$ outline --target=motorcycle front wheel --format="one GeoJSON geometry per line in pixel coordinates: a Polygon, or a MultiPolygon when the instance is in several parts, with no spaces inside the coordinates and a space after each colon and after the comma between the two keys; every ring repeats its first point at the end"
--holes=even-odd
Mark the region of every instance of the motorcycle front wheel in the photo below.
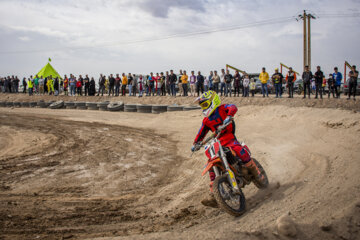
{"type": "Polygon", "coordinates": [[[237,193],[237,194],[233,192],[231,184],[228,179],[227,175],[222,175],[215,178],[213,185],[213,191],[215,199],[221,209],[222,209],[229,214],[234,216],[238,216],[242,215],[245,211],[245,197],[243,193],[240,188],[240,193],[237,193]]]}

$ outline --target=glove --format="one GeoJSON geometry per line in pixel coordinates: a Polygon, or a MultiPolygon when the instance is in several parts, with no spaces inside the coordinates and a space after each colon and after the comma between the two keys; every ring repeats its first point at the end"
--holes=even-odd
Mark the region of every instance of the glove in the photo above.
{"type": "Polygon", "coordinates": [[[233,117],[229,116],[224,120],[223,125],[225,125],[229,124],[232,119],[232,118],[233,117]]]}

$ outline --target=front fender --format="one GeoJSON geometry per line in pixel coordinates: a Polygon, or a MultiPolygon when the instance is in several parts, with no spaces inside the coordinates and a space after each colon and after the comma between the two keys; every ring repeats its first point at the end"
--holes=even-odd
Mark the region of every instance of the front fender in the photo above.
{"type": "Polygon", "coordinates": [[[218,163],[220,163],[223,161],[218,157],[216,158],[215,158],[211,160],[209,160],[205,168],[202,173],[202,176],[204,176],[212,167],[218,163]]]}

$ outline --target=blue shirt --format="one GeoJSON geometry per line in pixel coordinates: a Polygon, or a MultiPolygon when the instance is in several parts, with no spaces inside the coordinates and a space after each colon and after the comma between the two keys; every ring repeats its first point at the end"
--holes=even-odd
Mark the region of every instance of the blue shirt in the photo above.
{"type": "Polygon", "coordinates": [[[341,82],[343,78],[341,73],[339,72],[335,73],[333,73],[333,78],[335,82],[336,87],[337,86],[340,86],[341,84],[341,82]]]}

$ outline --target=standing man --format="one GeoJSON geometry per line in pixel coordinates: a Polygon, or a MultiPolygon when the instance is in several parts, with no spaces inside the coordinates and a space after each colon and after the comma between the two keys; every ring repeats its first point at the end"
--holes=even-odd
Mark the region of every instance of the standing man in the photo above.
{"type": "Polygon", "coordinates": [[[220,88],[221,96],[223,96],[223,91],[225,95],[226,92],[226,88],[225,79],[225,70],[223,69],[221,69],[220,82],[220,88]]]}
{"type": "Polygon", "coordinates": [[[267,98],[268,96],[268,88],[267,84],[269,79],[269,75],[266,71],[265,66],[264,68],[263,66],[262,71],[259,76],[259,78],[261,82],[261,86],[263,97],[265,97],[265,91],[266,93],[267,98]]]}
{"type": "Polygon", "coordinates": [[[190,82],[190,90],[191,96],[194,96],[195,98],[196,86],[196,81],[197,77],[195,76],[194,71],[191,71],[190,82]]]}
{"type": "Polygon", "coordinates": [[[313,75],[311,71],[310,71],[308,66],[305,66],[305,70],[302,75],[304,90],[304,95],[303,99],[307,98],[306,97],[306,91],[308,91],[308,97],[310,100],[310,88],[311,80],[313,77],[313,75]]]}
{"type": "Polygon", "coordinates": [[[337,98],[340,98],[340,90],[341,82],[343,78],[342,74],[339,72],[338,71],[338,67],[336,67],[335,66],[333,75],[335,91],[337,98]]]}
{"type": "Polygon", "coordinates": [[[116,74],[115,83],[115,96],[119,96],[120,89],[121,79],[119,75],[120,74],[116,74]]]}
{"type": "Polygon", "coordinates": [[[196,84],[197,84],[196,87],[197,91],[197,95],[198,97],[201,91],[202,95],[204,91],[204,79],[205,81],[203,74],[202,76],[200,71],[198,71],[197,79],[196,84]]]}
{"type": "Polygon", "coordinates": [[[133,75],[133,86],[132,88],[133,96],[137,97],[136,96],[138,82],[138,79],[134,73],[133,75]]]}
{"type": "Polygon", "coordinates": [[[183,76],[182,74],[181,79],[183,90],[184,96],[188,96],[188,77],[185,70],[183,72],[183,76]]]}
{"type": "Polygon", "coordinates": [[[314,75],[315,79],[316,89],[316,94],[315,99],[319,98],[318,97],[318,94],[320,94],[320,98],[322,99],[322,86],[324,75],[322,71],[321,70],[320,66],[317,66],[317,71],[315,73],[315,77],[314,75]]]}
{"type": "Polygon", "coordinates": [[[175,85],[177,80],[177,76],[174,74],[173,70],[170,70],[170,77],[169,75],[170,85],[171,95],[174,97],[176,97],[176,92],[175,85]]]}
{"type": "Polygon", "coordinates": [[[286,78],[287,83],[289,92],[289,97],[287,98],[293,98],[294,87],[294,83],[296,80],[296,74],[292,69],[292,67],[290,67],[287,75],[286,78]]]}
{"type": "Polygon", "coordinates": [[[210,71],[210,75],[208,77],[209,84],[208,87],[209,85],[209,90],[214,90],[213,81],[213,71],[210,71]]]}
{"type": "Polygon", "coordinates": [[[181,96],[185,95],[183,93],[183,89],[182,82],[181,78],[183,74],[183,72],[181,69],[179,74],[178,81],[178,85],[180,97],[181,96]]]}
{"type": "Polygon", "coordinates": [[[38,94],[39,94],[39,78],[37,74],[34,79],[34,85],[35,93],[38,94]]]}
{"type": "MultiPolygon", "coordinates": [[[[115,77],[114,79],[113,74],[110,74],[109,81],[109,92],[108,96],[110,96],[112,92],[112,96],[114,96],[114,91],[115,81],[115,77]]],[[[86,95],[86,90],[85,92],[85,97],[86,95]]]]}
{"type": "Polygon", "coordinates": [[[240,73],[236,70],[235,72],[234,79],[234,98],[236,95],[236,91],[239,98],[240,90],[240,85],[241,77],[240,73]]]}
{"type": "Polygon", "coordinates": [[[122,89],[121,87],[122,91],[122,96],[126,96],[126,88],[128,81],[127,77],[126,76],[124,72],[122,75],[122,89]]]}
{"type": "Polygon", "coordinates": [[[334,91],[334,82],[333,75],[331,74],[329,74],[329,77],[327,81],[328,87],[328,98],[330,98],[330,95],[332,92],[333,98],[335,98],[334,91]]]}
{"type": "MultiPolygon", "coordinates": [[[[23,78],[23,84],[22,82],[23,86],[23,93],[26,93],[27,83],[26,78],[23,78]]],[[[6,76],[4,79],[3,92],[5,92],[6,86],[6,82],[7,84],[6,80],[6,76]]]]}
{"type": "Polygon", "coordinates": [[[87,74],[86,73],[86,77],[84,79],[84,83],[85,87],[84,91],[85,89],[85,96],[88,96],[89,94],[90,80],[87,74]]]}
{"type": "Polygon", "coordinates": [[[14,80],[14,83],[15,93],[18,93],[19,85],[20,80],[19,79],[17,75],[14,80]]]}
{"type": "Polygon", "coordinates": [[[129,96],[132,96],[132,90],[133,82],[133,78],[130,72],[128,75],[128,82],[129,96]]]}
{"type": "Polygon", "coordinates": [[[170,82],[169,71],[166,71],[165,75],[166,85],[166,91],[169,96],[170,96],[171,93],[169,92],[171,92],[170,87],[170,82]]]}
{"type": "Polygon", "coordinates": [[[350,80],[349,83],[349,91],[347,100],[349,100],[351,96],[351,95],[353,91],[353,100],[355,101],[356,92],[357,84],[358,74],[359,74],[357,70],[355,65],[353,65],[350,72],[349,73],[350,80]]]}
{"type": "Polygon", "coordinates": [[[213,79],[214,90],[218,95],[219,89],[220,78],[219,75],[217,73],[216,69],[214,72],[214,75],[212,79],[213,79]]]}
{"type": "Polygon", "coordinates": [[[272,80],[275,87],[276,98],[282,98],[282,92],[281,87],[282,89],[283,75],[280,73],[279,72],[277,67],[275,70],[275,72],[272,76],[272,80]]]}
{"type": "Polygon", "coordinates": [[[232,83],[233,77],[229,72],[229,70],[226,70],[226,73],[225,78],[224,76],[226,86],[225,87],[225,96],[228,97],[228,93],[229,94],[231,98],[232,92],[232,83]]]}
{"type": "Polygon", "coordinates": [[[33,93],[33,83],[30,77],[27,82],[29,96],[31,96],[33,93]]]}
{"type": "MultiPolygon", "coordinates": [[[[44,95],[44,86],[45,82],[43,77],[42,75],[39,79],[39,93],[42,95],[44,95]]],[[[64,86],[64,91],[67,91],[67,89],[68,80],[66,76],[65,75],[66,79],[65,77],[66,85],[66,90],[65,87],[65,83],[64,86]]],[[[65,95],[67,95],[67,92],[66,93],[65,95]]]]}

